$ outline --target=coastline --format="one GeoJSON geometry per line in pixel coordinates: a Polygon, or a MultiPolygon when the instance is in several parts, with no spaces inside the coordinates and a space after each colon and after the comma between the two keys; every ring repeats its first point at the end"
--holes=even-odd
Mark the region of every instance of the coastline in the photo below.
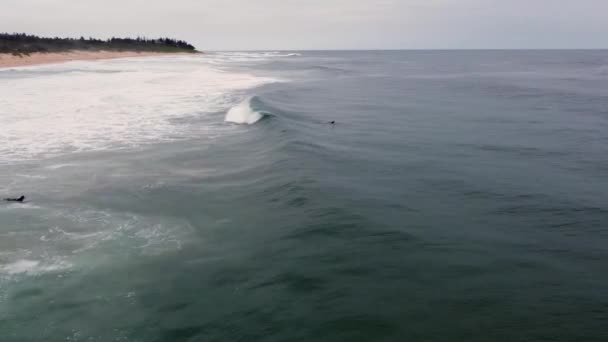
{"type": "Polygon", "coordinates": [[[17,67],[31,66],[62,63],[73,61],[87,61],[102,60],[135,57],[145,57],[174,55],[182,52],[151,52],[147,51],[143,52],[131,51],[81,51],[73,50],[75,51],[43,53],[38,52],[27,55],[18,56],[10,54],[4,54],[0,53],[0,69],[6,68],[17,67]]]}

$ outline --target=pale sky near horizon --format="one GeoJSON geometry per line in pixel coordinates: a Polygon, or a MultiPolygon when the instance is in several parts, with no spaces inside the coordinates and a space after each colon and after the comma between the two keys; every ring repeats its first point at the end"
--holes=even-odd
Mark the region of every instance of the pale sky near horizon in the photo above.
{"type": "Polygon", "coordinates": [[[168,36],[187,40],[203,50],[286,49],[410,49],[541,48],[608,48],[608,0],[179,0],[165,1],[143,0],[0,0],[0,32],[25,32],[41,35],[110,37],[115,36],[168,36]]]}

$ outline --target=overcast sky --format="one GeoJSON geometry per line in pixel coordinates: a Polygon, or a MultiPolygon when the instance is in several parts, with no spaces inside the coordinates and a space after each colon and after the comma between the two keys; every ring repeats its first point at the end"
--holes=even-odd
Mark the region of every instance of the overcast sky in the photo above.
{"type": "Polygon", "coordinates": [[[109,36],[170,36],[188,40],[202,50],[282,49],[405,49],[452,48],[608,48],[608,0],[170,0],[0,0],[0,31],[33,33],[43,35],[111,37],[109,36]]]}

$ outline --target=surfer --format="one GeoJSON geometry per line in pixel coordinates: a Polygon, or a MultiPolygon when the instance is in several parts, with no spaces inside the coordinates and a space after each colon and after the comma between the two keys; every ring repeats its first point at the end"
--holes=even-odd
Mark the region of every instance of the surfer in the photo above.
{"type": "Polygon", "coordinates": [[[334,125],[336,122],[335,121],[331,121],[330,124],[334,125]]]}
{"type": "Polygon", "coordinates": [[[4,200],[8,202],[20,202],[20,203],[24,202],[25,198],[26,197],[22,195],[21,197],[17,198],[5,198],[4,200]]]}

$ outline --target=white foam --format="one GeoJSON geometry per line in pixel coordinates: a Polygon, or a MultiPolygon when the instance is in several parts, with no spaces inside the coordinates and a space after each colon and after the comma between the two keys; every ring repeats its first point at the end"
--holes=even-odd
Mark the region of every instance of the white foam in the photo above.
{"type": "Polygon", "coordinates": [[[251,107],[251,98],[249,98],[229,110],[225,117],[225,121],[240,124],[253,124],[257,122],[263,118],[263,114],[253,110],[251,107]]]}
{"type": "Polygon", "coordinates": [[[0,266],[0,273],[8,275],[39,275],[45,273],[54,272],[64,270],[69,268],[70,264],[64,261],[60,260],[56,260],[51,263],[42,263],[41,261],[33,260],[27,260],[19,260],[12,263],[0,266]]]}
{"type": "Polygon", "coordinates": [[[268,52],[218,52],[207,56],[214,62],[211,63],[229,63],[256,62],[263,61],[280,58],[293,57],[298,57],[302,55],[299,53],[284,53],[277,51],[272,51],[268,52]]]}
{"type": "Polygon", "coordinates": [[[196,114],[217,112],[224,109],[230,94],[264,84],[276,80],[242,73],[227,72],[214,69],[207,58],[197,57],[169,57],[165,58],[130,59],[94,62],[78,62],[30,68],[26,71],[6,73],[0,70],[0,128],[0,162],[43,158],[76,151],[85,151],[138,146],[147,143],[184,138],[187,132],[172,119],[196,114]]]}
{"type": "Polygon", "coordinates": [[[73,163],[65,163],[63,164],[58,164],[50,165],[45,167],[46,169],[55,170],[56,170],[69,167],[77,166],[77,164],[73,163]]]}
{"type": "Polygon", "coordinates": [[[170,219],[148,218],[126,213],[119,213],[73,208],[66,210],[47,208],[40,208],[45,211],[37,214],[41,219],[32,228],[28,227],[6,231],[0,230],[1,249],[0,254],[0,281],[18,279],[16,276],[25,277],[66,270],[77,270],[113,260],[123,258],[132,257],[134,252],[144,256],[157,255],[181,249],[185,242],[193,241],[192,234],[194,230],[188,223],[178,220],[170,219]],[[45,231],[37,228],[41,223],[52,227],[45,231]]]}
{"type": "Polygon", "coordinates": [[[18,177],[29,179],[47,179],[47,176],[42,175],[24,174],[16,174],[17,178],[18,177]]]}
{"type": "Polygon", "coordinates": [[[25,202],[18,202],[16,203],[7,203],[4,205],[0,206],[0,210],[4,211],[13,210],[19,210],[24,211],[22,210],[37,209],[43,209],[39,206],[31,203],[25,202]]]}

